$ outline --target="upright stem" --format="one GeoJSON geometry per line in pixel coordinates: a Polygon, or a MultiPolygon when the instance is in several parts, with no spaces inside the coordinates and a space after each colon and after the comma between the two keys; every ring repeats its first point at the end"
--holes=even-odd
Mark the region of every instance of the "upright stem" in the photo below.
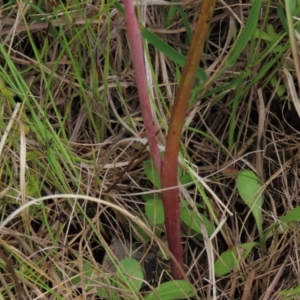
{"type": "Polygon", "coordinates": [[[135,73],[135,78],[137,86],[141,109],[142,114],[145,125],[145,129],[149,144],[151,157],[158,172],[160,175],[161,167],[161,158],[158,146],[154,127],[152,119],[150,102],[149,98],[145,67],[143,55],[143,49],[140,31],[136,17],[132,0],[122,0],[124,5],[125,13],[125,18],[127,26],[127,31],[133,62],[135,73]]]}
{"type": "Polygon", "coordinates": [[[197,70],[209,27],[209,25],[214,9],[216,0],[203,0],[200,14],[189,51],[172,111],[170,125],[166,143],[165,159],[162,164],[154,128],[152,120],[150,102],[148,92],[142,45],[140,32],[133,5],[131,0],[122,0],[124,4],[127,27],[128,38],[131,49],[136,80],[142,113],[149,144],[152,159],[161,177],[163,190],[162,194],[165,216],[165,222],[168,242],[168,246],[175,259],[171,261],[171,265],[172,275],[174,279],[181,279],[184,277],[183,270],[183,259],[180,232],[180,221],[178,191],[178,176],[177,172],[179,147],[182,130],[190,96],[197,70]]]}
{"type": "Polygon", "coordinates": [[[181,243],[180,228],[179,195],[178,197],[178,156],[181,136],[189,100],[194,83],[197,71],[209,28],[210,21],[213,15],[216,0],[203,0],[199,18],[195,30],[193,39],[189,51],[173,107],[172,107],[170,124],[166,142],[166,149],[161,171],[162,189],[162,194],[165,216],[165,222],[168,244],[169,249],[177,261],[171,261],[171,265],[172,275],[174,279],[183,279],[183,256],[181,243]]]}

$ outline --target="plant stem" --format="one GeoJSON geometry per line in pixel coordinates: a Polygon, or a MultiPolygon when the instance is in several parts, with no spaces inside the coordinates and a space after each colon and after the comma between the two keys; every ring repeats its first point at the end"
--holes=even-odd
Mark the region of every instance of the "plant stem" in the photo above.
{"type": "Polygon", "coordinates": [[[195,30],[194,35],[187,58],[186,64],[184,68],[179,86],[171,113],[171,119],[166,144],[165,156],[162,165],[161,175],[162,185],[162,194],[165,216],[165,222],[168,244],[168,246],[176,261],[171,260],[171,265],[172,275],[174,279],[181,279],[184,277],[182,272],[183,268],[183,258],[180,231],[180,216],[179,207],[178,184],[178,157],[181,135],[188,106],[188,103],[194,83],[201,56],[202,56],[204,45],[209,28],[210,21],[213,15],[216,0],[203,0],[199,17],[195,30]]]}
{"type": "Polygon", "coordinates": [[[122,0],[124,5],[125,13],[125,18],[127,26],[127,31],[129,43],[131,50],[134,68],[135,72],[135,78],[137,86],[141,109],[142,114],[145,125],[145,129],[149,144],[151,157],[158,172],[160,175],[161,169],[161,158],[157,142],[156,137],[155,131],[152,119],[150,102],[148,92],[148,88],[147,83],[145,66],[144,62],[142,42],[141,37],[140,31],[136,17],[132,0],[122,0]]]}

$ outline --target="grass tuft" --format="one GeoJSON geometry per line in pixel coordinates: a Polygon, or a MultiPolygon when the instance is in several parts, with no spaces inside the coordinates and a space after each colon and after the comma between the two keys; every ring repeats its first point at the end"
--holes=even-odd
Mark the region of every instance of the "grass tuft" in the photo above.
{"type": "MultiPolygon", "coordinates": [[[[145,214],[145,200],[150,193],[155,200],[158,192],[146,175],[143,162],[149,158],[131,58],[125,28],[123,9],[118,1],[60,1],[7,1],[0,5],[0,179],[0,299],[17,299],[22,292],[25,299],[100,299],[99,290],[105,291],[108,298],[114,295],[119,299],[152,299],[160,285],[171,280],[166,262],[168,255],[161,224],[153,226],[145,214]],[[102,267],[106,255],[119,266],[111,242],[114,238],[129,246],[125,250],[128,257],[138,248],[146,258],[147,252],[154,253],[160,267],[154,270],[151,282],[144,278],[142,289],[133,291],[129,276],[112,280],[113,275],[102,267]],[[146,233],[148,240],[142,241],[146,233]],[[20,284],[16,283],[14,272],[20,284]]],[[[254,1],[247,3],[219,1],[212,20],[210,31],[189,104],[179,156],[182,172],[189,175],[188,185],[180,185],[181,205],[198,220],[202,214],[212,227],[205,228],[204,224],[182,224],[182,238],[187,278],[196,291],[195,299],[296,299],[299,295],[298,220],[284,224],[285,216],[299,205],[299,108],[299,73],[295,58],[299,36],[299,1],[254,1]],[[261,208],[264,247],[258,246],[259,236],[254,217],[236,188],[236,174],[243,170],[252,170],[260,179],[264,201],[261,208]],[[215,262],[223,258],[222,253],[234,249],[239,249],[231,260],[233,266],[220,276],[215,272],[215,262]],[[248,253],[241,245],[255,245],[248,253]]],[[[188,1],[183,4],[155,1],[135,5],[139,13],[148,69],[149,91],[156,123],[160,130],[158,134],[160,150],[164,150],[169,114],[195,22],[200,8],[198,1],[188,1]]]]}

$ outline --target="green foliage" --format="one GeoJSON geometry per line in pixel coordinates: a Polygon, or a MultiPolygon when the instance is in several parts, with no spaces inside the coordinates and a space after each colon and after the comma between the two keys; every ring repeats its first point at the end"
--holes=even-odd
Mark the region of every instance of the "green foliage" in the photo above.
{"type": "Polygon", "coordinates": [[[139,242],[149,242],[151,240],[151,236],[149,236],[149,234],[143,230],[140,226],[138,226],[135,224],[133,224],[133,229],[134,227],[133,233],[133,237],[139,242]]]}
{"type": "Polygon", "coordinates": [[[9,89],[10,88],[7,88],[3,80],[0,77],[0,96],[6,99],[12,99],[14,95],[14,92],[9,89]]]}
{"type": "Polygon", "coordinates": [[[160,285],[152,292],[145,296],[144,300],[158,300],[156,299],[165,300],[187,299],[188,299],[194,296],[191,285],[187,282],[183,280],[178,280],[174,281],[166,282],[160,285]]]}
{"type": "MultiPolygon", "coordinates": [[[[137,260],[130,258],[126,258],[122,260],[121,259],[120,265],[117,269],[117,274],[120,279],[124,279],[126,283],[126,285],[131,291],[138,292],[142,286],[143,282],[143,277],[144,277],[142,268],[140,264],[137,260]]],[[[118,285],[121,289],[123,285],[121,282],[118,282],[118,285]]]]}
{"type": "Polygon", "coordinates": [[[284,85],[283,84],[279,84],[278,79],[274,76],[273,76],[270,81],[271,84],[273,88],[276,88],[276,93],[279,98],[281,98],[285,95],[286,91],[286,89],[284,85]]]}
{"type": "Polygon", "coordinates": [[[180,218],[182,222],[195,232],[197,233],[201,233],[202,232],[201,228],[201,224],[202,222],[205,226],[209,237],[213,234],[214,230],[214,228],[212,224],[205,215],[204,215],[200,213],[182,206],[180,206],[180,218]]]}
{"type": "Polygon", "coordinates": [[[190,187],[194,182],[194,180],[192,176],[188,173],[185,174],[181,176],[180,177],[180,183],[186,187],[190,187]]]}
{"type": "Polygon", "coordinates": [[[293,223],[294,222],[299,222],[300,220],[300,206],[298,206],[288,212],[275,223],[270,226],[265,232],[263,236],[263,242],[264,242],[269,238],[273,236],[273,232],[277,229],[278,229],[278,233],[282,233],[286,230],[294,229],[295,227],[293,223]]]}
{"type": "MultiPolygon", "coordinates": [[[[159,175],[156,169],[152,164],[151,160],[147,160],[143,162],[144,171],[147,177],[154,186],[155,188],[160,189],[161,189],[161,183],[159,175]]],[[[178,173],[180,178],[180,182],[186,186],[189,186],[193,184],[193,179],[191,175],[189,174],[183,174],[182,168],[179,167],[178,169],[178,173]]]]}
{"type": "Polygon", "coordinates": [[[298,299],[298,298],[300,295],[300,286],[298,286],[292,289],[284,290],[279,292],[279,297],[283,297],[279,299],[286,300],[291,300],[298,299]]]}
{"type": "MultiPolygon", "coordinates": [[[[180,66],[180,67],[184,67],[186,61],[186,57],[176,50],[171,46],[145,27],[141,27],[141,34],[146,40],[167,57],[176,64],[180,66]]],[[[198,79],[204,82],[207,80],[207,76],[204,70],[200,68],[198,68],[196,75],[197,79],[198,79]]],[[[122,14],[124,14],[124,10],[122,6],[117,2],[119,1],[114,1],[113,4],[122,14]]],[[[190,27],[188,22],[185,22],[188,34],[188,39],[190,39],[192,34],[189,27],[190,27]]]]}
{"type": "Polygon", "coordinates": [[[105,276],[101,276],[100,270],[94,265],[86,261],[83,264],[82,269],[83,273],[77,275],[71,278],[71,283],[78,288],[84,286],[86,292],[90,291],[94,288],[96,288],[97,294],[99,297],[109,299],[121,299],[115,293],[114,288],[110,287],[116,287],[121,289],[124,291],[129,291],[133,293],[137,293],[142,286],[144,277],[142,268],[140,264],[137,260],[130,258],[126,258],[121,260],[119,265],[117,266],[116,277],[111,277],[108,282],[105,278],[105,276]],[[103,284],[107,285],[110,288],[103,288],[103,284]],[[98,283],[102,282],[102,284],[98,283]]]}
{"type": "MultiPolygon", "coordinates": [[[[190,209],[190,204],[188,200],[183,199],[180,203],[180,207],[186,207],[190,209]]],[[[193,205],[198,208],[200,209],[204,209],[206,208],[205,205],[198,203],[194,203],[193,205]]]]}
{"type": "MultiPolygon", "coordinates": [[[[266,53],[280,54],[284,53],[285,50],[283,46],[278,44],[282,39],[284,35],[276,33],[272,24],[268,24],[266,32],[261,29],[257,28],[254,34],[255,37],[260,39],[264,41],[266,44],[266,53]]],[[[283,97],[286,93],[286,89],[284,84],[280,84],[279,79],[280,81],[280,75],[276,73],[271,77],[270,82],[271,86],[276,89],[276,93],[279,98],[283,97]]]]}
{"type": "Polygon", "coordinates": [[[147,177],[154,186],[155,188],[160,189],[161,189],[161,183],[159,175],[156,169],[152,164],[150,160],[148,160],[143,163],[144,169],[144,171],[147,177]]]}
{"type": "Polygon", "coordinates": [[[176,3],[176,2],[180,5],[176,5],[168,7],[168,11],[166,16],[165,18],[166,22],[165,23],[165,27],[167,28],[172,26],[173,22],[176,22],[176,15],[179,14],[182,20],[186,30],[186,40],[185,44],[189,45],[191,43],[193,34],[192,29],[188,20],[188,17],[182,6],[179,0],[171,0],[171,2],[176,3]]]}
{"type": "Polygon", "coordinates": [[[258,19],[260,13],[260,9],[262,4],[262,0],[253,0],[253,4],[252,4],[250,13],[244,28],[239,37],[237,42],[232,50],[229,54],[227,59],[225,63],[226,67],[231,66],[235,63],[240,56],[240,55],[247,45],[252,35],[257,27],[258,19]]]}
{"type": "Polygon", "coordinates": [[[234,270],[235,267],[239,268],[240,263],[238,259],[239,255],[237,253],[237,247],[238,247],[240,253],[242,258],[245,260],[253,248],[255,246],[259,244],[255,242],[250,242],[248,243],[240,244],[240,245],[236,247],[233,247],[232,250],[228,250],[222,253],[218,259],[216,261],[214,267],[216,276],[221,276],[225,275],[234,270]]]}
{"type": "Polygon", "coordinates": [[[163,223],[165,219],[164,214],[163,204],[161,199],[157,199],[153,198],[145,202],[145,212],[150,222],[154,224],[158,225],[163,223]]]}
{"type": "MultiPolygon", "coordinates": [[[[213,225],[206,216],[190,208],[189,207],[188,202],[183,200],[180,204],[180,218],[183,223],[187,226],[196,234],[200,234],[200,238],[202,236],[201,223],[205,225],[207,232],[209,236],[213,233],[214,229],[213,225]]],[[[147,194],[142,196],[145,201],[145,213],[150,223],[156,225],[162,225],[164,221],[164,212],[163,203],[161,197],[153,194],[147,194]]],[[[161,189],[161,182],[158,173],[152,164],[150,160],[144,161],[144,167],[145,173],[148,179],[156,188],[161,189]]],[[[189,173],[183,174],[183,170],[179,167],[178,173],[179,175],[179,180],[182,184],[186,186],[190,186],[194,183],[194,179],[189,173]]],[[[136,228],[141,235],[147,239],[144,240],[148,241],[150,237],[140,229],[136,228]]],[[[204,206],[199,204],[198,207],[204,209],[204,206]]]]}
{"type": "MultiPolygon", "coordinates": [[[[168,44],[161,39],[156,35],[146,28],[144,26],[141,30],[141,33],[144,38],[158,50],[160,51],[167,57],[172,61],[173,61],[177,64],[182,67],[184,66],[186,61],[186,57],[181,54],[168,44]]],[[[207,76],[203,69],[199,68],[196,74],[197,79],[198,79],[204,82],[207,80],[207,76]]]]}
{"type": "MultiPolygon", "coordinates": [[[[164,228],[164,214],[163,205],[161,197],[154,194],[145,194],[141,196],[145,202],[145,214],[147,219],[141,219],[150,229],[151,227],[153,232],[156,236],[160,236],[164,228]]],[[[151,240],[151,236],[140,227],[136,224],[133,224],[133,235],[136,240],[140,242],[148,242],[151,240]]]]}
{"type": "Polygon", "coordinates": [[[263,202],[262,189],[262,185],[259,179],[255,173],[249,170],[243,170],[238,174],[237,179],[237,188],[241,198],[247,204],[251,211],[255,219],[258,230],[260,237],[262,237],[262,222],[263,224],[262,215],[262,206],[263,202]]]}
{"type": "Polygon", "coordinates": [[[35,176],[28,176],[28,180],[26,186],[26,188],[27,194],[33,197],[39,195],[39,192],[41,188],[39,184],[39,179],[35,176]]]}
{"type": "Polygon", "coordinates": [[[279,220],[282,222],[285,223],[291,222],[300,221],[300,206],[297,207],[291,210],[279,220]]]}
{"type": "MultiPolygon", "coordinates": [[[[148,242],[151,240],[151,236],[146,232],[139,226],[135,224],[133,224],[133,228],[134,228],[133,232],[133,236],[137,242],[148,242]]],[[[150,229],[151,227],[153,232],[156,236],[160,236],[163,230],[163,224],[161,225],[156,225],[156,226],[148,220],[141,220],[146,224],[147,224],[150,229]]]]}
{"type": "MultiPolygon", "coordinates": [[[[75,287],[80,288],[84,284],[85,291],[88,292],[95,288],[99,297],[103,299],[120,299],[120,296],[117,295],[114,288],[117,288],[123,291],[129,291],[134,294],[138,292],[141,288],[143,283],[144,277],[142,268],[140,264],[137,260],[130,258],[124,258],[117,267],[116,276],[109,277],[109,280],[102,275],[99,269],[94,265],[86,261],[83,264],[82,269],[83,273],[77,275],[71,278],[71,282],[75,287]]],[[[146,300],[158,300],[156,299],[164,300],[187,299],[194,296],[194,292],[192,291],[192,287],[188,282],[181,280],[176,281],[171,281],[163,283],[157,287],[144,298],[146,300]]]]}

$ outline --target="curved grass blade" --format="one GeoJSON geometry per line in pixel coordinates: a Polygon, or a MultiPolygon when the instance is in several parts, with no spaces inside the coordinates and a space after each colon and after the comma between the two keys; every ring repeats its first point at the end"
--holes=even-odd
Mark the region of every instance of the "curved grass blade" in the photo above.
{"type": "Polygon", "coordinates": [[[257,27],[259,15],[262,3],[262,0],[253,0],[252,3],[252,7],[248,18],[244,28],[239,37],[234,47],[229,54],[225,63],[225,68],[231,66],[236,62],[240,55],[247,45],[252,35],[257,27]]]}

